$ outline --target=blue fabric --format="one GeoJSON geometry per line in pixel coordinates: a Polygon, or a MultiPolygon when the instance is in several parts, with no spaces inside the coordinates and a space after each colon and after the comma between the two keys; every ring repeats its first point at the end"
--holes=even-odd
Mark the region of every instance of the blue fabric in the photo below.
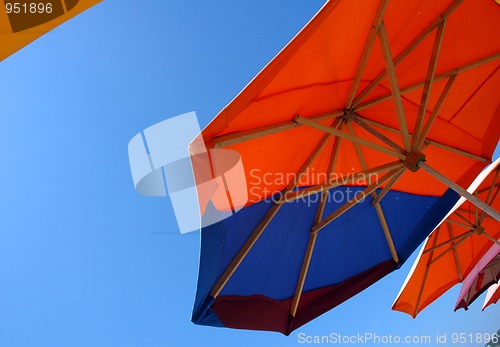
{"type": "MultiPolygon", "coordinates": [[[[283,205],[221,292],[220,296],[247,296],[258,294],[277,300],[284,300],[293,296],[307,246],[318,204],[313,195],[308,201],[301,200],[283,205]]],[[[319,232],[304,290],[308,291],[334,285],[392,258],[381,226],[375,210],[371,205],[372,198],[368,197],[319,232]]],[[[213,316],[206,301],[213,286],[247,239],[272,205],[272,201],[262,201],[241,210],[230,218],[202,230],[200,272],[193,321],[203,324],[220,326],[213,316]]],[[[458,194],[447,192],[442,198],[416,195],[391,191],[381,203],[395,246],[403,263],[441,220],[458,199],[458,194]]],[[[357,192],[362,191],[365,187],[340,187],[331,190],[323,216],[327,216],[341,206],[357,192]]]]}

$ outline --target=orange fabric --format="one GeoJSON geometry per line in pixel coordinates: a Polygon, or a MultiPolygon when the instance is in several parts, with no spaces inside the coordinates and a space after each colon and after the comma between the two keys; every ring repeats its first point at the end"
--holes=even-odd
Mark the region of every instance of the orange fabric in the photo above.
{"type": "MultiPolygon", "coordinates": [[[[41,13],[29,13],[31,1],[14,1],[0,0],[0,62],[6,58],[48,32],[65,22],[98,3],[103,0],[58,0],[50,2],[52,6],[49,13],[45,13],[46,9],[42,9],[41,13]],[[16,3],[20,5],[19,10],[21,13],[16,15],[7,13],[5,3],[16,3]],[[27,5],[26,15],[23,5],[27,5]]],[[[38,5],[40,2],[32,2],[38,5]]]]}
{"type": "MultiPolygon", "coordinates": [[[[201,133],[209,149],[216,137],[292,120],[295,115],[307,117],[343,109],[379,0],[337,0],[327,2],[315,17],[249,84],[235,99],[228,104],[201,133]]],[[[430,139],[490,160],[500,133],[500,111],[498,95],[500,84],[499,59],[459,74],[429,134],[430,139]]],[[[284,189],[287,182],[276,181],[268,185],[266,178],[296,173],[324,133],[303,125],[293,129],[226,147],[240,153],[247,177],[250,203],[258,201],[284,189]]],[[[500,7],[492,0],[465,0],[448,18],[436,73],[438,75],[500,51],[500,41],[492,33],[500,32],[500,7]]],[[[393,57],[398,54],[450,4],[451,0],[409,0],[390,2],[384,17],[393,57]]],[[[466,188],[486,164],[431,145],[424,150],[428,164],[466,188]]],[[[403,87],[425,80],[435,35],[434,30],[396,69],[399,86],[403,87]]],[[[448,188],[421,170],[415,173],[407,171],[393,189],[424,195],[440,196],[448,188]]],[[[394,128],[399,128],[393,101],[390,99],[358,111],[364,117],[394,128]]],[[[343,141],[335,173],[345,175],[361,169],[354,147],[350,141],[343,141]]],[[[385,70],[380,43],[377,38],[361,80],[358,93],[380,72],[385,70]]],[[[410,134],[413,131],[423,87],[403,94],[403,104],[410,134]]],[[[369,168],[394,161],[393,157],[362,146],[369,168]]],[[[325,173],[332,146],[333,138],[309,171],[313,173],[325,173]]],[[[427,113],[427,117],[436,103],[446,83],[447,79],[435,82],[432,88],[427,113]]],[[[391,91],[386,77],[362,102],[371,100],[391,91]]],[[[382,145],[379,140],[358,127],[355,132],[363,138],[382,145]]],[[[383,134],[402,145],[401,135],[381,129],[383,134]]],[[[308,175],[300,185],[316,184],[315,175],[308,175]]],[[[330,126],[332,120],[322,122],[330,126]]]]}
{"type": "MultiPolygon", "coordinates": [[[[410,277],[393,306],[393,309],[407,313],[414,317],[431,303],[456,284],[461,282],[459,272],[460,270],[464,279],[478,262],[492,246],[492,241],[483,235],[473,234],[463,240],[459,239],[455,240],[456,250],[456,256],[452,249],[451,238],[459,236],[471,230],[471,229],[449,221],[465,224],[465,219],[476,226],[476,207],[467,201],[458,208],[457,212],[452,214],[429,236],[423,252],[410,277]],[[433,248],[446,242],[446,244],[432,251],[433,248]]],[[[500,168],[500,160],[496,160],[496,168],[480,185],[477,190],[479,198],[483,201],[494,201],[491,205],[496,211],[500,210],[500,198],[493,199],[499,191],[498,185],[500,181],[498,177],[492,190],[493,181],[500,168]]],[[[500,239],[500,223],[488,215],[481,224],[487,233],[497,240],[500,239]]],[[[482,210],[478,210],[479,218],[482,214],[482,210]]]]}

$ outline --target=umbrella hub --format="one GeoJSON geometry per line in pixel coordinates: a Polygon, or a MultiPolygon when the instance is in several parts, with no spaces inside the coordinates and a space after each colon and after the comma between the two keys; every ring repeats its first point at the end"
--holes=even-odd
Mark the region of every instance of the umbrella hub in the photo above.
{"type": "Polygon", "coordinates": [[[417,150],[412,150],[411,152],[407,154],[406,158],[403,162],[406,168],[408,168],[410,171],[415,172],[419,170],[420,169],[419,164],[419,163],[427,161],[426,160],[425,154],[417,150]]]}
{"type": "Polygon", "coordinates": [[[474,233],[478,235],[481,235],[485,233],[485,230],[483,226],[479,225],[477,226],[475,226],[475,228],[473,230],[474,233]]]}

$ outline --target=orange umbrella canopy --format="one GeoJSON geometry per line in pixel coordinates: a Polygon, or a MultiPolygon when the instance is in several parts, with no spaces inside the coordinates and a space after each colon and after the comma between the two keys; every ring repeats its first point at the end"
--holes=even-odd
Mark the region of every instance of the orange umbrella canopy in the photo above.
{"type": "Polygon", "coordinates": [[[46,33],[91,7],[100,2],[102,0],[65,0],[43,1],[11,0],[0,0],[0,62],[6,58],[46,33]]]}
{"type": "MultiPolygon", "coordinates": [[[[466,201],[444,220],[429,237],[407,280],[394,304],[393,309],[415,316],[457,283],[461,283],[473,270],[477,264],[490,249],[493,244],[500,244],[500,222],[496,220],[470,203],[466,201]]],[[[500,208],[500,200],[498,196],[500,189],[500,158],[479,177],[480,183],[475,194],[497,210],[500,208]]]]}
{"type": "MultiPolygon", "coordinates": [[[[229,148],[240,153],[248,177],[255,178],[247,188],[251,204],[286,188],[287,180],[266,180],[264,176],[275,177],[285,173],[296,173],[309,156],[335,117],[343,117],[351,124],[334,133],[350,140],[342,143],[335,169],[335,173],[350,174],[363,170],[355,144],[359,144],[368,168],[396,160],[405,161],[411,152],[417,160],[423,153],[428,164],[452,180],[467,187],[490,159],[498,139],[500,110],[498,101],[500,42],[493,33],[500,29],[500,7],[492,0],[473,0],[393,1],[364,0],[328,1],[319,13],[261,73],[232,101],[228,104],[201,133],[208,148],[229,148]],[[391,141],[382,140],[359,125],[360,120],[391,141]]],[[[394,185],[396,190],[417,194],[439,196],[448,188],[421,170],[414,172],[407,170],[394,185]]],[[[299,185],[306,186],[320,183],[313,173],[326,172],[333,146],[330,142],[309,168],[299,185]]]]}

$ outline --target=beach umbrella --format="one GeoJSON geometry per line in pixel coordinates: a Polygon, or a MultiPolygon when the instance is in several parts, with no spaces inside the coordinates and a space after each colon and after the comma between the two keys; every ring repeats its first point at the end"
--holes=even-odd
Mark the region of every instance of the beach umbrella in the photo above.
{"type": "Polygon", "coordinates": [[[500,298],[500,284],[498,283],[493,285],[488,289],[488,290],[482,310],[484,311],[487,307],[493,304],[496,304],[500,298]]]}
{"type": "Polygon", "coordinates": [[[101,1],[102,0],[65,0],[43,1],[11,0],[0,0],[0,61],[1,61],[61,24],[67,21],[101,1]]]}
{"type": "Polygon", "coordinates": [[[208,150],[224,148],[238,152],[245,171],[248,201],[242,209],[228,219],[202,229],[199,279],[192,320],[197,324],[246,329],[271,330],[287,334],[353,296],[400,266],[444,217],[462,194],[499,220],[499,214],[465,189],[490,161],[500,133],[499,74],[500,41],[492,34],[500,29],[500,7],[492,0],[475,1],[443,0],[421,1],[337,0],[328,2],[291,42],[214,118],[189,148],[194,157],[199,142],[208,150]]]}
{"type": "MultiPolygon", "coordinates": [[[[427,240],[394,304],[392,309],[408,313],[414,317],[426,307],[455,285],[465,280],[469,283],[474,281],[474,270],[478,267],[485,267],[496,255],[500,246],[500,223],[486,213],[467,201],[463,201],[432,233],[427,240]],[[488,251],[492,252],[485,258],[488,251]],[[472,275],[472,280],[466,277],[472,275]]],[[[480,174],[470,189],[475,195],[498,210],[500,206],[500,201],[497,197],[500,190],[499,174],[500,170],[500,157],[486,170],[480,174]]],[[[481,290],[480,283],[477,289],[481,290]]],[[[482,281],[481,276],[477,280],[482,281]]],[[[476,274],[481,274],[477,270],[476,274]]]]}
{"type": "Polygon", "coordinates": [[[500,277],[500,244],[495,243],[479,262],[476,265],[463,282],[462,288],[459,295],[455,309],[455,311],[461,308],[468,309],[469,305],[473,302],[485,291],[499,281],[500,277]]]}

